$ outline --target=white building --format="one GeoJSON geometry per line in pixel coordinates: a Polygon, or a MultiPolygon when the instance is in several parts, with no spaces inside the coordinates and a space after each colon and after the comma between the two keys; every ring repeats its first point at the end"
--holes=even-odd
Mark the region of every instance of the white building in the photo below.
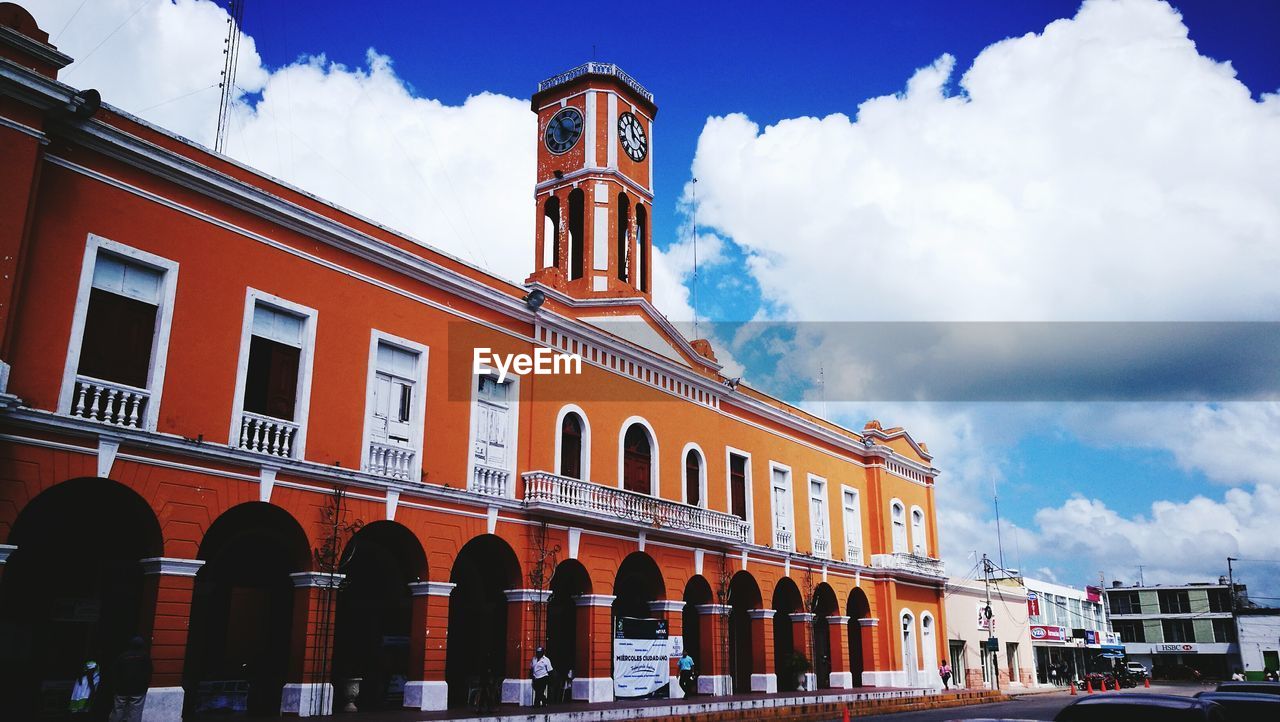
{"type": "Polygon", "coordinates": [[[1266,670],[1280,671],[1280,609],[1242,609],[1237,611],[1236,621],[1238,633],[1239,650],[1243,665],[1243,670],[1249,679],[1262,679],[1266,670]]]}
{"type": "Polygon", "coordinates": [[[1021,581],[1026,587],[1030,631],[1038,682],[1045,683],[1055,681],[1050,667],[1064,671],[1056,676],[1060,684],[1069,679],[1078,679],[1085,671],[1094,671],[1103,655],[1114,655],[1124,650],[1111,630],[1105,615],[1100,589],[1094,588],[1082,589],[1024,577],[1021,581]]]}
{"type": "Polygon", "coordinates": [[[954,684],[959,687],[976,688],[990,687],[993,671],[1001,689],[1034,686],[1036,678],[1028,619],[1027,591],[1018,578],[993,580],[989,588],[991,612],[990,620],[985,615],[988,590],[981,579],[974,580],[954,578],[946,584],[946,610],[948,649],[954,684]],[[994,638],[996,650],[993,655],[988,649],[988,638],[994,638]]]}

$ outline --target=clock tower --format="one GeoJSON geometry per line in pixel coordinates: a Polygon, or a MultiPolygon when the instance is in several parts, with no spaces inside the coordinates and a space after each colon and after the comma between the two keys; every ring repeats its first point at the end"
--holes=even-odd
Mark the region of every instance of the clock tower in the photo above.
{"type": "Polygon", "coordinates": [[[652,299],[652,249],[650,220],[652,216],[652,126],[657,110],[652,94],[615,64],[589,62],[540,83],[531,104],[538,117],[538,145],[535,196],[535,270],[527,282],[540,283],[576,299],[652,299]]]}

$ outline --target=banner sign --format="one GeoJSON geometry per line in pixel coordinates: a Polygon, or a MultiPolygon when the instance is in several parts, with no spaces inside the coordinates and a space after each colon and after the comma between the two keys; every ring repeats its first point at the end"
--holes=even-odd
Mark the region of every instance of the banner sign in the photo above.
{"type": "Polygon", "coordinates": [[[994,630],[995,628],[994,618],[988,619],[985,614],[986,606],[985,602],[979,601],[977,604],[977,629],[985,631],[989,629],[994,630]]]}
{"type": "Polygon", "coordinates": [[[1033,591],[1028,591],[1027,596],[1028,615],[1032,617],[1040,617],[1040,607],[1037,593],[1033,591]]]}
{"type": "Polygon", "coordinates": [[[1085,644],[1090,645],[1099,644],[1098,633],[1094,630],[1085,630],[1085,644]]]}
{"type": "Polygon", "coordinates": [[[678,659],[682,657],[684,653],[684,639],[682,635],[668,635],[669,655],[669,659],[678,659]]]}
{"type": "Polygon", "coordinates": [[[1101,588],[1094,586],[1086,586],[1086,600],[1089,602],[1101,602],[1101,588]]]}
{"type": "Polygon", "coordinates": [[[666,620],[621,617],[616,620],[613,649],[613,663],[614,697],[620,699],[665,698],[669,696],[669,641],[666,620]]]}
{"type": "Polygon", "coordinates": [[[1042,641],[1063,642],[1067,640],[1066,629],[1060,626],[1036,625],[1030,625],[1030,632],[1031,638],[1035,641],[1042,641]]]}

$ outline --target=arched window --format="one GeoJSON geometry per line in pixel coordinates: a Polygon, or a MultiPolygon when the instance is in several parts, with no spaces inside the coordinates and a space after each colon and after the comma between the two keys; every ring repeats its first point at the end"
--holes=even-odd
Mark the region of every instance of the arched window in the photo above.
{"type": "Polygon", "coordinates": [[[901,502],[894,500],[891,505],[892,537],[893,553],[905,553],[907,550],[907,534],[905,522],[905,508],[901,502]]]}
{"type": "Polygon", "coordinates": [[[927,548],[924,523],[924,516],[922,510],[918,507],[913,507],[911,513],[911,527],[912,553],[917,556],[927,556],[927,548]]]}
{"type": "Polygon", "coordinates": [[[543,254],[542,263],[543,267],[559,266],[560,262],[558,241],[561,221],[560,214],[560,202],[558,196],[552,195],[543,205],[543,254]]]}
{"type": "Polygon", "coordinates": [[[576,412],[570,412],[565,414],[561,423],[560,436],[560,475],[576,479],[583,480],[583,430],[584,426],[581,418],[576,412]]]}
{"type": "Polygon", "coordinates": [[[575,188],[569,195],[568,205],[569,209],[568,229],[569,235],[569,280],[580,278],[584,275],[584,191],[580,188],[575,188]]]}
{"type": "Polygon", "coordinates": [[[637,204],[635,211],[636,219],[636,231],[637,265],[636,273],[638,281],[637,287],[643,292],[647,292],[649,284],[648,269],[649,243],[647,231],[647,211],[643,205],[637,204]]]}
{"type": "Polygon", "coordinates": [[[630,235],[629,231],[631,219],[630,202],[625,193],[619,193],[618,198],[617,227],[617,278],[624,282],[628,280],[629,246],[630,235]]]}
{"type": "Polygon", "coordinates": [[[694,506],[702,506],[703,459],[698,450],[690,448],[686,453],[685,462],[685,499],[687,504],[694,506]]]}
{"type": "Polygon", "coordinates": [[[652,444],[648,431],[642,424],[634,423],[627,430],[624,437],[623,462],[623,489],[648,495],[652,493],[652,444]]]}

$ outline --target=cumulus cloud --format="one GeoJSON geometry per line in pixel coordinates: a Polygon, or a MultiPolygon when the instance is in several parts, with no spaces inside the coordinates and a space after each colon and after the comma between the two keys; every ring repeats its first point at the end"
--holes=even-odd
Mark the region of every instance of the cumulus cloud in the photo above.
{"type": "MultiPolygon", "coordinates": [[[[253,37],[245,35],[241,43],[236,99],[225,145],[229,156],[512,281],[522,282],[533,266],[531,197],[534,179],[536,120],[526,100],[478,91],[458,106],[429,98],[430,84],[416,83],[427,95],[419,94],[395,72],[393,59],[370,48],[363,66],[350,67],[327,60],[321,48],[281,68],[264,67],[253,37]]],[[[106,102],[211,147],[215,132],[227,13],[209,0],[179,0],[140,3],[133,0],[37,0],[29,8],[57,46],[77,60],[61,76],[73,86],[99,88],[106,102]]],[[[693,317],[678,273],[668,268],[665,253],[654,253],[655,301],[665,313],[680,320],[693,317]]]]}
{"type": "Polygon", "coordinates": [[[1199,55],[1176,11],[1155,0],[1089,0],[1073,19],[1056,21],[1042,31],[985,48],[954,86],[954,59],[945,55],[910,78],[903,93],[864,101],[853,119],[845,115],[784,120],[763,129],[740,113],[707,120],[692,168],[698,182],[698,219],[749,254],[748,268],[764,294],[805,320],[1207,320],[1273,318],[1280,298],[1280,209],[1273,187],[1280,170],[1280,103],[1255,101],[1229,65],[1199,55]]]}

